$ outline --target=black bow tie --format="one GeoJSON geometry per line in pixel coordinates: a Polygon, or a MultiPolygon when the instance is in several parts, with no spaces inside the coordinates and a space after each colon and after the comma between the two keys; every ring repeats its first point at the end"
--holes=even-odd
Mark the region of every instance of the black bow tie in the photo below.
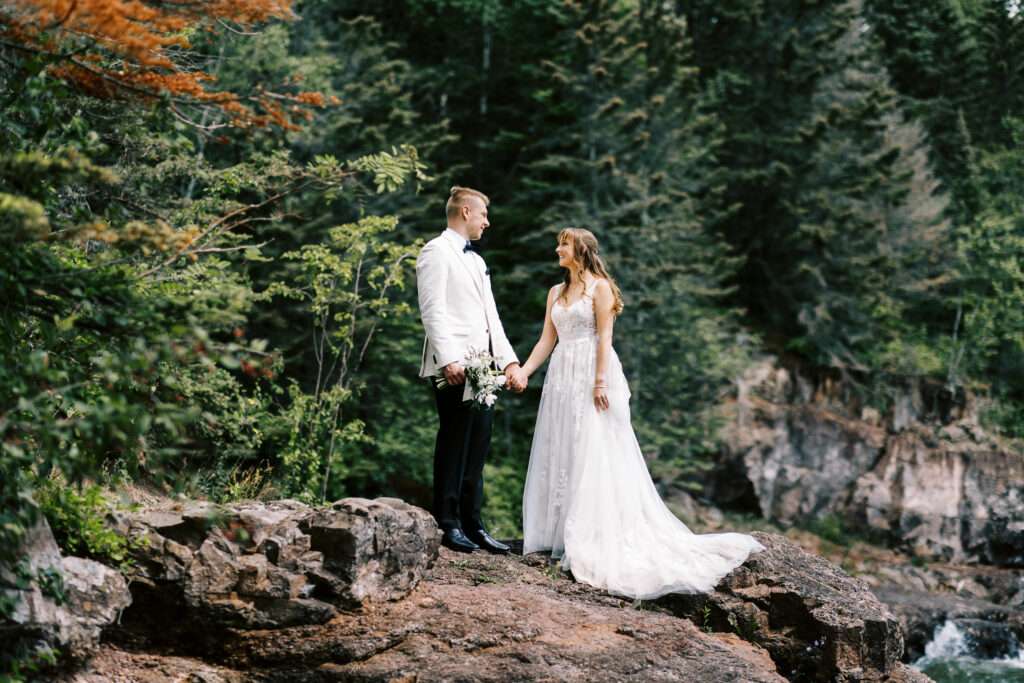
{"type": "Polygon", "coordinates": [[[471,242],[467,241],[463,249],[464,253],[466,252],[473,251],[477,251],[476,246],[471,242]]]}

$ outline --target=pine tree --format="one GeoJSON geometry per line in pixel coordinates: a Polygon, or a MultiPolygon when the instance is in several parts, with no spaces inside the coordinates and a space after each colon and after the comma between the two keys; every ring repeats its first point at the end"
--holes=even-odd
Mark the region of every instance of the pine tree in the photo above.
{"type": "Polygon", "coordinates": [[[949,262],[944,305],[933,307],[930,327],[945,353],[944,372],[950,390],[973,380],[983,380],[1006,394],[1008,415],[1021,394],[1021,341],[1016,329],[1021,287],[1016,264],[1020,258],[1019,207],[1014,204],[1020,149],[1020,126],[1014,117],[1024,102],[1024,62],[1020,48],[1024,42],[1024,18],[1016,11],[1015,3],[998,0],[947,0],[936,3],[867,2],[871,24],[881,41],[883,58],[906,107],[919,113],[929,133],[937,172],[953,198],[949,213],[953,219],[957,258],[949,262]]]}
{"type": "Polygon", "coordinates": [[[716,186],[720,179],[713,155],[718,130],[714,120],[703,114],[683,23],[657,2],[620,3],[596,0],[563,3],[563,54],[548,62],[549,79],[535,96],[547,105],[535,126],[546,133],[528,151],[534,158],[525,169],[524,191],[531,205],[540,207],[539,228],[523,235],[518,244],[530,264],[518,269],[520,287],[533,287],[530,303],[535,319],[544,307],[545,281],[555,284],[562,276],[550,257],[560,227],[584,227],[596,233],[605,259],[624,293],[626,309],[616,323],[615,345],[633,389],[634,423],[649,454],[675,464],[694,465],[691,457],[707,446],[708,405],[729,389],[729,380],[743,354],[733,314],[722,307],[721,281],[731,271],[721,241],[703,231],[702,219],[718,206],[716,186]]]}
{"type": "Polygon", "coordinates": [[[968,121],[973,144],[983,149],[1007,149],[1015,144],[1013,127],[1004,121],[1005,117],[1018,115],[1024,106],[1024,18],[1019,11],[1019,4],[1010,0],[981,0],[972,8],[965,8],[977,54],[975,58],[981,65],[981,78],[964,83],[975,94],[972,98],[973,106],[968,121]]]}
{"type": "Polygon", "coordinates": [[[931,3],[916,3],[905,0],[883,1],[867,0],[865,13],[872,31],[880,40],[880,56],[906,109],[926,125],[932,150],[932,160],[938,176],[944,181],[953,197],[955,210],[961,215],[969,215],[979,209],[977,188],[968,180],[971,174],[970,146],[977,133],[976,126],[983,103],[981,87],[987,80],[984,56],[978,49],[971,23],[957,0],[941,0],[931,3]]]}
{"type": "Polygon", "coordinates": [[[733,174],[725,195],[738,210],[717,223],[736,255],[745,260],[735,280],[741,302],[773,332],[782,333],[791,345],[819,363],[845,368],[867,368],[875,345],[890,337],[905,304],[895,283],[907,255],[892,252],[896,234],[927,236],[940,218],[941,206],[918,194],[910,225],[896,226],[894,207],[907,206],[912,197],[910,149],[897,143],[895,133],[904,118],[864,34],[859,3],[830,4],[801,0],[774,2],[740,0],[724,3],[693,0],[677,2],[678,10],[690,19],[701,75],[727,131],[718,158],[733,174]]]}

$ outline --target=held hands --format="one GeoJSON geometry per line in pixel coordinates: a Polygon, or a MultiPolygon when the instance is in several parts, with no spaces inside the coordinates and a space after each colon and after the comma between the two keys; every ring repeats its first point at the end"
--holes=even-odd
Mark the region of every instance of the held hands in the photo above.
{"type": "MultiPolygon", "coordinates": [[[[513,363],[505,368],[506,385],[506,389],[514,389],[517,393],[521,393],[527,386],[528,382],[528,377],[522,370],[518,363],[513,363]]],[[[449,386],[458,386],[463,384],[466,380],[465,370],[461,363],[455,361],[445,366],[442,370],[443,374],[449,386]]]]}
{"type": "Polygon", "coordinates": [[[514,389],[516,393],[520,393],[527,387],[528,381],[528,377],[518,363],[510,363],[504,370],[506,381],[506,389],[514,389]]]}

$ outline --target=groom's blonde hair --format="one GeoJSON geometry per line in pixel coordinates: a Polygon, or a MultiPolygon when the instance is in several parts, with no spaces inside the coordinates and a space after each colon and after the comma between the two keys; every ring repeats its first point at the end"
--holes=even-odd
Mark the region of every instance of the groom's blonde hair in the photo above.
{"type": "Polygon", "coordinates": [[[450,189],[450,195],[446,205],[446,214],[449,220],[459,215],[462,205],[464,207],[466,198],[470,196],[474,196],[482,200],[485,206],[489,205],[489,198],[481,192],[470,188],[455,186],[450,189]]]}

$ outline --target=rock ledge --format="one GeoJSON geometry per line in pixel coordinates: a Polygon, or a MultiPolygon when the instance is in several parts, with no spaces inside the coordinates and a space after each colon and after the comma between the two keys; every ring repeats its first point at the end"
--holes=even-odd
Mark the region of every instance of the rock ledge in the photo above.
{"type": "Polygon", "coordinates": [[[292,500],[219,506],[204,503],[189,509],[112,514],[108,520],[113,529],[131,539],[148,538],[131,552],[136,563],[128,569],[136,605],[127,613],[120,639],[162,642],[178,640],[184,632],[214,635],[222,628],[264,629],[327,622],[341,609],[357,608],[365,599],[392,600],[407,596],[436,558],[441,534],[429,514],[400,500],[347,498],[324,508],[312,508],[292,500]],[[172,628],[151,627],[171,616],[172,628]]]}

